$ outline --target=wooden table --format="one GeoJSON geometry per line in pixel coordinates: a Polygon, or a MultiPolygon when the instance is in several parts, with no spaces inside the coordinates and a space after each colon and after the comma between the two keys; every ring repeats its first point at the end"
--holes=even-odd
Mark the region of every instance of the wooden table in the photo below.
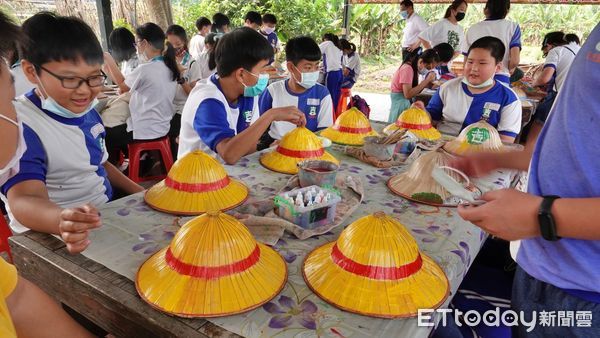
{"type": "Polygon", "coordinates": [[[155,310],[142,301],[136,292],[134,282],[81,255],[72,255],[68,253],[63,242],[50,235],[30,231],[22,235],[13,236],[9,240],[15,264],[21,276],[36,284],[53,297],[86,317],[107,331],[119,337],[240,337],[202,319],[186,319],[170,316],[155,310]]]}

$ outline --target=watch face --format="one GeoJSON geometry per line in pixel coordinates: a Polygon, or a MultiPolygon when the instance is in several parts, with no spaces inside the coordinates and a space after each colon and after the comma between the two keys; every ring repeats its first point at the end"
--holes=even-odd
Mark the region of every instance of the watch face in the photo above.
{"type": "Polygon", "coordinates": [[[552,215],[547,213],[541,213],[538,215],[538,219],[540,226],[540,231],[543,238],[547,240],[554,241],[558,239],[556,232],[556,229],[552,215]]]}

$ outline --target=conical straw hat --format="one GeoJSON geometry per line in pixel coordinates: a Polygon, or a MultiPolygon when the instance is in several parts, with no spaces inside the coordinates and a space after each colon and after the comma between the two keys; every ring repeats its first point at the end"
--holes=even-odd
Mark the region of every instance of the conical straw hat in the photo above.
{"type": "Polygon", "coordinates": [[[503,145],[498,132],[494,127],[484,120],[481,120],[470,125],[463,129],[457,138],[444,144],[443,149],[452,154],[457,155],[465,155],[480,152],[494,152],[507,151],[508,149],[503,145]]]}
{"type": "Polygon", "coordinates": [[[146,203],[153,208],[164,212],[181,215],[197,215],[212,210],[228,210],[241,204],[248,198],[248,188],[240,182],[229,177],[223,167],[212,157],[201,151],[193,151],[175,162],[168,174],[167,178],[158,183],[148,190],[144,196],[146,203]]]}
{"type": "MultiPolygon", "coordinates": [[[[387,183],[390,190],[396,194],[410,200],[430,205],[441,206],[456,206],[449,204],[445,204],[446,199],[452,196],[448,191],[434,180],[431,174],[434,168],[447,165],[452,156],[445,152],[438,150],[424,154],[414,161],[406,171],[390,178],[387,183]]],[[[450,176],[459,182],[463,179],[453,172],[449,172],[450,176]]]]}
{"type": "Polygon", "coordinates": [[[260,158],[260,162],[264,167],[277,172],[288,174],[298,174],[297,164],[308,159],[324,160],[339,164],[339,161],[330,154],[324,150],[321,140],[316,135],[306,128],[302,127],[298,127],[284,135],[279,144],[275,150],[264,154],[260,158]]]}
{"type": "Polygon", "coordinates": [[[337,241],[319,247],[309,254],[304,262],[303,271],[305,281],[315,294],[330,304],[347,311],[375,317],[392,318],[417,316],[418,309],[425,308],[432,309],[440,306],[448,296],[449,284],[445,273],[432,259],[420,252],[415,240],[405,228],[395,219],[381,212],[361,218],[348,226],[341,234],[337,241]]]}
{"type": "Polygon", "coordinates": [[[368,119],[361,111],[354,107],[353,107],[340,115],[336,120],[334,125],[322,131],[320,135],[329,139],[333,142],[346,145],[363,145],[364,143],[363,138],[369,136],[376,136],[379,134],[373,130],[368,119]]]}
{"type": "Polygon", "coordinates": [[[401,113],[396,122],[384,128],[383,132],[388,134],[393,132],[398,129],[407,129],[420,139],[424,139],[434,141],[441,138],[441,133],[435,128],[432,125],[431,119],[428,113],[416,107],[411,107],[401,113]]]}
{"type": "Polygon", "coordinates": [[[245,226],[233,217],[219,212],[210,212],[193,219],[185,224],[177,233],[169,246],[159,251],[142,264],[136,276],[136,288],[141,297],[152,306],[167,313],[183,317],[216,317],[236,314],[256,308],[269,301],[281,291],[287,279],[287,267],[282,257],[271,248],[257,242],[245,226]]]}

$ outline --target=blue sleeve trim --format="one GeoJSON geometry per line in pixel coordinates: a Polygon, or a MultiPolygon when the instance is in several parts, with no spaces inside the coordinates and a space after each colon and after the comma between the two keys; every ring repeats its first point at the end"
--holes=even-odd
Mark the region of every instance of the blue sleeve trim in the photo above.
{"type": "Polygon", "coordinates": [[[428,104],[425,111],[429,112],[433,120],[438,121],[442,119],[444,103],[443,102],[440,95],[440,89],[438,89],[434,95],[433,95],[428,104]]]}
{"type": "Polygon", "coordinates": [[[237,133],[232,129],[230,127],[227,118],[227,111],[223,103],[216,99],[206,99],[198,106],[193,122],[193,126],[203,142],[212,150],[216,152],[216,146],[224,139],[233,137],[237,133]]]}
{"type": "Polygon", "coordinates": [[[273,103],[273,99],[269,90],[269,88],[266,89],[264,93],[260,96],[259,101],[259,114],[261,115],[265,113],[267,111],[272,108],[273,103]]]}
{"type": "Polygon", "coordinates": [[[19,175],[13,177],[10,179],[2,186],[1,191],[3,195],[7,196],[9,190],[14,186],[22,182],[32,180],[42,181],[45,185],[45,176],[37,174],[17,174],[19,175]]]}
{"type": "Polygon", "coordinates": [[[514,33],[509,44],[509,48],[517,47],[521,48],[522,44],[521,43],[521,30],[519,25],[517,25],[514,33]]]}
{"type": "Polygon", "coordinates": [[[499,131],[499,134],[507,136],[514,137],[516,138],[518,134],[513,132],[507,131],[499,131]]]}
{"type": "Polygon", "coordinates": [[[552,64],[546,64],[542,67],[545,69],[545,68],[549,68],[549,67],[554,69],[555,71],[556,69],[556,65],[552,64]]]}

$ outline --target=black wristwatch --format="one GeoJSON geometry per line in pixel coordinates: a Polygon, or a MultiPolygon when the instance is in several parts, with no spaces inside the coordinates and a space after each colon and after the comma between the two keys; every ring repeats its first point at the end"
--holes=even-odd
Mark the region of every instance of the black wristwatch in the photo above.
{"type": "Polygon", "coordinates": [[[552,214],[551,209],[553,202],[561,196],[551,195],[549,196],[543,196],[543,200],[540,205],[538,213],[538,220],[542,237],[546,240],[551,241],[558,241],[561,237],[557,236],[557,232],[556,225],[554,218],[552,214]]]}

